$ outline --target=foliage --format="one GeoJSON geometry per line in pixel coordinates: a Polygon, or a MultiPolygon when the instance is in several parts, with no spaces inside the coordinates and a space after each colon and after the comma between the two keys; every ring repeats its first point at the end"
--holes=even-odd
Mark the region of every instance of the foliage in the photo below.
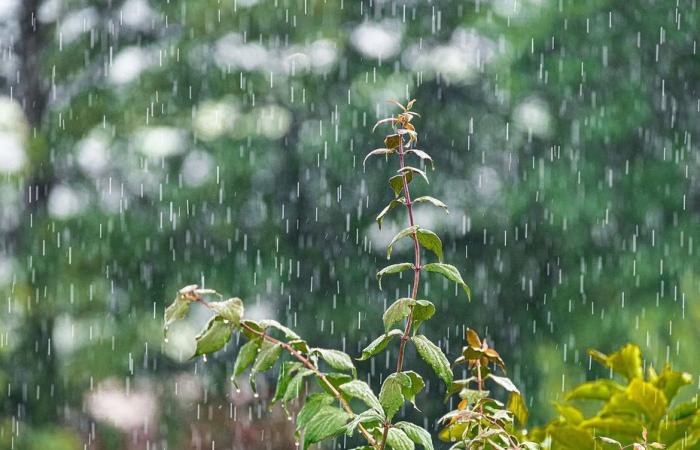
{"type": "Polygon", "coordinates": [[[629,344],[609,355],[593,350],[589,351],[590,357],[607,368],[614,377],[597,379],[580,384],[567,392],[563,403],[555,404],[559,417],[545,426],[534,430],[532,435],[543,443],[545,448],[573,450],[588,450],[594,448],[633,448],[637,450],[667,448],[675,450],[700,448],[700,407],[697,396],[687,401],[673,403],[679,390],[693,381],[689,373],[675,371],[666,363],[660,372],[649,364],[645,378],[641,350],[637,345],[629,344]]]}

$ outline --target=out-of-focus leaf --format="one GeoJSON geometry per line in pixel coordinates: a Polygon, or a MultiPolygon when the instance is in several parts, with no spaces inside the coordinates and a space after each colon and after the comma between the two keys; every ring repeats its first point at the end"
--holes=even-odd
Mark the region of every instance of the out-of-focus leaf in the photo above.
{"type": "Polygon", "coordinates": [[[641,353],[640,347],[635,344],[628,344],[610,355],[606,355],[596,350],[589,350],[589,355],[594,359],[613,370],[614,372],[623,376],[630,380],[643,377],[643,371],[641,353]]]}
{"type": "Polygon", "coordinates": [[[449,214],[449,211],[447,205],[441,201],[432,197],[428,196],[422,196],[412,200],[412,203],[423,203],[425,202],[430,203],[435,206],[444,209],[447,214],[449,214]]]}
{"type": "Polygon", "coordinates": [[[581,423],[585,418],[583,414],[580,410],[573,406],[559,403],[555,403],[555,407],[559,413],[562,418],[568,423],[572,425],[577,425],[581,423]]]}
{"type": "Polygon", "coordinates": [[[437,375],[444,381],[447,386],[451,385],[453,377],[449,362],[441,349],[431,342],[428,338],[423,335],[418,335],[411,337],[421,358],[429,364],[437,375]]]}
{"type": "Polygon", "coordinates": [[[164,310],[164,332],[167,333],[168,328],[174,323],[184,318],[189,310],[190,303],[194,300],[192,293],[197,289],[197,285],[190,285],[178,291],[177,295],[171,304],[164,310]]]}
{"type": "Polygon", "coordinates": [[[415,268],[412,263],[399,263],[397,264],[389,265],[380,270],[376,275],[378,282],[380,290],[381,290],[381,281],[382,277],[388,274],[392,274],[415,268]]]}
{"type": "Polygon", "coordinates": [[[566,394],[566,400],[609,400],[613,394],[623,391],[624,387],[612,380],[606,379],[600,379],[580,384],[566,394]]]}
{"type": "Polygon", "coordinates": [[[362,354],[360,358],[357,359],[361,361],[366,360],[384,350],[393,337],[402,335],[402,330],[395,329],[390,331],[375,339],[362,350],[362,354]]]}
{"type": "Polygon", "coordinates": [[[686,372],[673,371],[670,365],[666,364],[660,374],[653,376],[650,380],[652,384],[663,391],[669,403],[676,396],[680,388],[681,388],[692,383],[692,376],[686,372]]]}
{"type": "Polygon", "coordinates": [[[523,397],[522,396],[519,391],[512,391],[507,404],[506,409],[511,412],[518,421],[522,427],[526,426],[529,415],[529,413],[523,397]]]}
{"type": "Polygon", "coordinates": [[[207,323],[202,331],[195,337],[196,343],[196,349],[193,357],[214,352],[220,350],[230,339],[235,326],[218,315],[211,318],[207,323]]]}
{"type": "Polygon", "coordinates": [[[458,269],[454,266],[449,264],[439,263],[430,263],[422,266],[422,270],[439,273],[444,276],[449,280],[459,285],[465,292],[467,294],[468,300],[471,300],[471,290],[469,286],[464,282],[458,269]]]}

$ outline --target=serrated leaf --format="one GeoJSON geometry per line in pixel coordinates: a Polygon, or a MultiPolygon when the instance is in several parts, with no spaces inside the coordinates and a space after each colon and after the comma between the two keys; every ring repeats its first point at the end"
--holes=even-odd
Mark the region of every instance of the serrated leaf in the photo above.
{"type": "Polygon", "coordinates": [[[409,149],[405,151],[407,152],[405,153],[412,153],[419,157],[422,161],[426,161],[424,160],[430,161],[432,167],[434,170],[434,163],[432,158],[429,154],[422,150],[416,149],[409,149]]]}
{"type": "Polygon", "coordinates": [[[345,431],[345,425],[350,421],[350,415],[343,410],[334,406],[323,405],[308,422],[304,428],[304,449],[310,444],[317,443],[327,439],[332,438],[341,434],[345,431]]]}
{"type": "Polygon", "coordinates": [[[384,217],[394,208],[399,205],[405,203],[405,199],[402,197],[393,200],[379,213],[375,219],[379,227],[381,230],[384,217]]]}
{"type": "Polygon", "coordinates": [[[443,254],[442,243],[439,237],[435,233],[428,229],[418,228],[416,232],[417,237],[420,244],[421,245],[428,250],[432,251],[437,257],[441,263],[443,259],[443,254]]]}
{"type": "Polygon", "coordinates": [[[391,188],[394,193],[395,197],[399,196],[403,190],[403,181],[404,175],[406,178],[406,183],[408,184],[412,181],[413,177],[412,172],[407,172],[403,175],[399,175],[393,176],[389,179],[389,184],[391,188]]]}
{"type": "Polygon", "coordinates": [[[429,181],[426,174],[423,170],[416,168],[412,166],[405,166],[402,168],[398,169],[398,172],[402,174],[405,173],[414,173],[419,175],[425,180],[428,185],[429,181]]]}
{"type": "Polygon", "coordinates": [[[471,290],[469,286],[464,282],[459,271],[456,267],[449,264],[441,263],[430,263],[422,266],[422,270],[439,273],[444,276],[449,280],[459,285],[464,290],[468,298],[471,302],[471,290]]]}
{"type": "Polygon", "coordinates": [[[448,387],[451,385],[453,377],[449,362],[441,349],[431,342],[428,338],[423,335],[418,335],[411,337],[421,358],[431,366],[436,374],[443,380],[448,387]]]}
{"type": "Polygon", "coordinates": [[[386,378],[380,391],[379,400],[386,416],[387,420],[391,420],[401,407],[405,401],[403,393],[403,389],[411,386],[411,381],[407,374],[401,373],[393,373],[386,378]]]}
{"type": "Polygon", "coordinates": [[[449,215],[449,211],[447,205],[441,201],[430,196],[422,196],[412,200],[412,203],[430,203],[435,206],[444,209],[449,215]]]}
{"type": "Polygon", "coordinates": [[[211,318],[200,333],[195,337],[196,343],[196,349],[193,357],[217,351],[224,347],[226,343],[230,340],[234,327],[231,323],[225,320],[218,315],[211,318]]]}
{"type": "Polygon", "coordinates": [[[243,316],[244,312],[244,308],[242,300],[239,298],[232,298],[221,302],[213,302],[209,303],[209,308],[216,312],[220,316],[224,319],[229,321],[234,327],[238,327],[243,316]]]}
{"type": "Polygon", "coordinates": [[[360,361],[364,361],[377,354],[384,350],[393,337],[396,336],[402,335],[402,330],[394,329],[377,338],[369,344],[362,350],[362,354],[360,358],[357,359],[360,361]]]}
{"type": "Polygon", "coordinates": [[[390,330],[394,324],[403,320],[409,315],[411,306],[415,305],[415,301],[411,298],[401,298],[397,300],[387,308],[383,315],[383,320],[385,331],[390,330]]]}
{"type": "Polygon", "coordinates": [[[337,400],[332,396],[325,393],[315,393],[308,396],[305,401],[303,406],[299,412],[296,419],[297,430],[303,429],[322,407],[331,405],[337,400]]]}
{"type": "Polygon", "coordinates": [[[282,399],[295,373],[302,367],[303,367],[301,363],[297,361],[287,361],[282,364],[279,372],[275,392],[271,401],[273,403],[274,403],[282,399]]]}
{"type": "Polygon", "coordinates": [[[359,424],[368,424],[375,423],[378,425],[379,423],[384,421],[384,417],[381,412],[374,409],[369,409],[355,416],[346,426],[346,433],[349,437],[352,435],[359,424]]]}
{"type": "Polygon", "coordinates": [[[340,390],[342,392],[350,397],[356,398],[364,402],[368,406],[377,410],[378,411],[382,411],[382,406],[378,399],[368,384],[360,380],[354,380],[347,383],[340,385],[340,390]]]}
{"type": "Polygon", "coordinates": [[[431,436],[429,432],[423,428],[419,426],[412,423],[401,421],[403,422],[397,422],[394,426],[399,429],[403,431],[414,443],[421,445],[424,449],[429,450],[434,450],[431,436]]]}
{"type": "Polygon", "coordinates": [[[238,354],[234,363],[233,373],[230,379],[237,385],[235,380],[240,375],[252,364],[256,357],[261,344],[262,338],[256,338],[249,341],[240,347],[238,354]]]}
{"type": "Polygon", "coordinates": [[[436,309],[433,303],[427,300],[416,300],[413,310],[413,324],[412,328],[417,331],[420,325],[426,320],[430,319],[434,314],[436,309]]]}
{"type": "Polygon", "coordinates": [[[279,358],[283,350],[280,344],[267,341],[263,341],[259,352],[253,366],[253,372],[261,373],[270,369],[276,362],[279,358]]]}
{"type": "Polygon", "coordinates": [[[418,226],[414,225],[415,226],[410,226],[400,231],[394,236],[390,242],[387,247],[387,258],[390,257],[393,249],[393,245],[401,239],[408,236],[412,236],[418,229],[418,226]]]}
{"type": "Polygon", "coordinates": [[[365,165],[367,160],[368,159],[372,156],[383,155],[388,155],[393,154],[395,150],[394,149],[386,148],[379,148],[371,151],[366,155],[363,161],[363,165],[365,165]]]}
{"type": "Polygon", "coordinates": [[[425,383],[422,377],[417,373],[413,371],[405,371],[401,372],[407,375],[411,381],[410,386],[403,386],[402,392],[406,400],[410,402],[416,409],[418,409],[415,403],[415,398],[418,393],[425,387],[425,383]]]}
{"type": "Polygon", "coordinates": [[[311,353],[318,354],[328,365],[337,370],[346,370],[350,371],[354,374],[356,373],[356,369],[352,361],[351,357],[342,351],[329,349],[314,348],[311,353]]]}
{"type": "Polygon", "coordinates": [[[282,332],[287,340],[296,340],[294,341],[300,340],[300,336],[296,334],[293,330],[281,324],[277,320],[265,319],[267,320],[262,320],[258,322],[261,327],[265,329],[270,328],[274,328],[282,332]]]}
{"type": "Polygon", "coordinates": [[[394,450],[414,450],[415,446],[414,442],[410,439],[404,431],[398,428],[393,427],[388,430],[387,439],[387,445],[394,450]]]}
{"type": "Polygon", "coordinates": [[[378,272],[376,276],[377,278],[380,290],[381,290],[381,281],[382,277],[388,274],[393,274],[397,273],[414,268],[414,265],[411,263],[398,263],[385,267],[378,272]]]}

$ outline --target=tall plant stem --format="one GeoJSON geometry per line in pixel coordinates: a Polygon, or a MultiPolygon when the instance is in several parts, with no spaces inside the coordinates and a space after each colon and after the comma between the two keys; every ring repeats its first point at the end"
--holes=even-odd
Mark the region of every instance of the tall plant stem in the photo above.
{"type": "MultiPolygon", "coordinates": [[[[312,371],[317,378],[323,383],[338,401],[342,407],[352,418],[355,414],[347,401],[343,398],[341,393],[337,389],[310,359],[287,343],[274,338],[265,333],[254,329],[243,322],[239,325],[249,332],[258,336],[274,345],[278,345],[303,364],[307,368],[312,371]]],[[[358,428],[369,444],[376,449],[380,448],[378,444],[374,438],[361,423],[358,428]]],[[[210,309],[209,304],[201,297],[196,300],[206,307],[210,309]]]]}
{"type": "MultiPolygon", "coordinates": [[[[409,187],[408,186],[407,172],[403,171],[405,167],[405,152],[403,142],[403,138],[399,142],[399,149],[398,153],[400,165],[400,170],[402,170],[402,176],[403,190],[410,228],[415,226],[409,187]]],[[[410,305],[409,312],[404,330],[401,337],[396,369],[396,373],[402,372],[406,345],[409,339],[412,323],[414,306],[410,305]]],[[[414,247],[414,277],[411,298],[416,300],[418,292],[421,268],[420,245],[417,237],[417,233],[414,229],[412,236],[414,247]]],[[[387,420],[384,424],[383,435],[380,450],[384,450],[391,422],[387,420]]]]}

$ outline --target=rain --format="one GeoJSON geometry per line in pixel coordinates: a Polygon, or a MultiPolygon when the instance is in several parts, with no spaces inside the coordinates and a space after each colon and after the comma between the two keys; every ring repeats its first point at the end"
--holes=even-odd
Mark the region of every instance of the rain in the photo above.
{"type": "Polygon", "coordinates": [[[700,330],[692,321],[700,319],[700,158],[696,145],[700,132],[700,11],[696,0],[235,0],[0,0],[0,450],[276,450],[305,447],[324,449],[597,449],[700,448],[700,330]],[[497,418],[499,445],[457,425],[485,412],[482,396],[497,418]],[[307,425],[331,407],[346,419],[321,443],[307,425]],[[387,402],[386,385],[409,371],[416,397],[403,392],[396,412],[387,402]],[[364,409],[381,416],[375,429],[371,419],[348,426],[364,409]],[[372,411],[363,390],[366,383],[382,403],[372,411]],[[418,437],[398,421],[412,422],[429,433],[418,437]],[[297,386],[294,398],[280,400],[288,383],[297,386]]]}

